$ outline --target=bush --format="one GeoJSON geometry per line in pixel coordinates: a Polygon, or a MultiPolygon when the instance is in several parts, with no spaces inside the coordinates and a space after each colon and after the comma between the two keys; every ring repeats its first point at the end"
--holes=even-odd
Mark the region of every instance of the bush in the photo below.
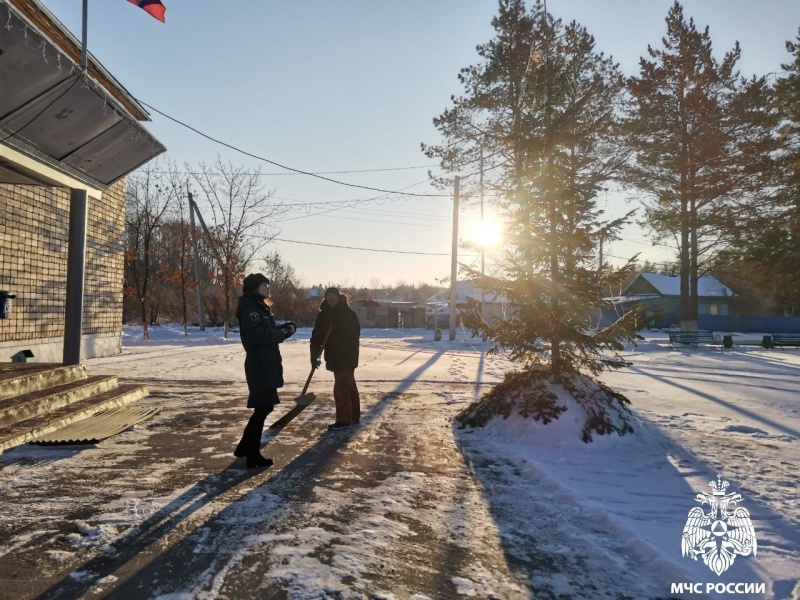
{"type": "Polygon", "coordinates": [[[463,427],[483,427],[493,416],[502,415],[504,419],[517,412],[524,418],[532,418],[545,424],[557,419],[567,408],[558,404],[558,392],[559,388],[574,398],[585,412],[586,417],[582,435],[583,442],[592,442],[592,434],[603,435],[614,433],[624,435],[634,431],[630,423],[630,401],[623,395],[591,377],[580,374],[572,374],[556,377],[547,367],[523,372],[517,371],[507,373],[503,381],[455,416],[455,421],[463,427]]]}

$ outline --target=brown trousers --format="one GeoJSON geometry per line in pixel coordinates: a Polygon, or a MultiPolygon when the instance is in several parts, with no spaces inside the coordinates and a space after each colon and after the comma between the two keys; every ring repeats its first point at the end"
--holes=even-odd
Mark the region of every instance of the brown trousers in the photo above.
{"type": "Polygon", "coordinates": [[[345,424],[358,423],[360,419],[360,399],[359,394],[354,376],[354,369],[346,370],[334,371],[334,395],[336,411],[336,423],[341,423],[345,424]]]}

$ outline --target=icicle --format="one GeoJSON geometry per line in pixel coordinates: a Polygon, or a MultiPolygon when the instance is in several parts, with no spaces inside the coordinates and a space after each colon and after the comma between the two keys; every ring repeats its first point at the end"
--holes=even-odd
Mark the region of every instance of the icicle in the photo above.
{"type": "Polygon", "coordinates": [[[46,55],[47,44],[45,40],[43,39],[41,43],[43,60],[44,60],[45,64],[49,64],[49,62],[46,55]]]}
{"type": "Polygon", "coordinates": [[[8,18],[6,26],[6,28],[9,32],[12,29],[11,24],[12,14],[10,5],[8,5],[8,18]]]}
{"type": "Polygon", "coordinates": [[[61,54],[60,51],[57,55],[57,66],[58,70],[62,70],[61,59],[61,54]]]}

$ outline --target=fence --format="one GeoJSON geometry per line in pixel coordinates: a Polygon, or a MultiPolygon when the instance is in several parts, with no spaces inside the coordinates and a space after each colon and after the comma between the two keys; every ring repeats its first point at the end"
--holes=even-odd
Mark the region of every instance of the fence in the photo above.
{"type": "MultiPolygon", "coordinates": [[[[698,328],[717,332],[762,333],[800,333],[800,317],[774,317],[730,315],[698,315],[698,328]]],[[[678,315],[673,313],[665,313],[655,326],[661,328],[667,328],[673,325],[680,326],[680,319],[678,315]]],[[[616,320],[619,316],[615,310],[603,310],[600,319],[600,326],[606,326],[616,320]]]]}

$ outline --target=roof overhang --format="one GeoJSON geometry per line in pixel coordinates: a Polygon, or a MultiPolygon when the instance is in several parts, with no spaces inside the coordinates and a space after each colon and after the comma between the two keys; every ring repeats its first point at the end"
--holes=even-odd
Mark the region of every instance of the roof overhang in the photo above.
{"type": "Polygon", "coordinates": [[[16,185],[40,185],[78,189],[85,189],[92,197],[101,198],[103,187],[85,178],[73,176],[67,173],[57,164],[50,165],[45,161],[33,158],[13,148],[0,144],[0,183],[16,185]]]}
{"type": "Polygon", "coordinates": [[[165,147],[139,124],[138,120],[149,120],[149,115],[135,99],[91,56],[86,74],[80,70],[80,43],[38,0],[0,0],[0,98],[0,183],[64,185],[103,189],[164,151],[165,147]]]}

